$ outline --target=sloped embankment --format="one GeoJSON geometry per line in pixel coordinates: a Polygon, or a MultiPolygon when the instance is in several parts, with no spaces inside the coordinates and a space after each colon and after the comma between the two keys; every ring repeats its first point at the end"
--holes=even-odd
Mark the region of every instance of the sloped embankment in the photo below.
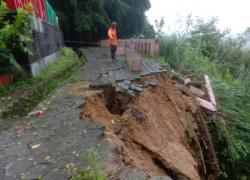
{"type": "Polygon", "coordinates": [[[103,123],[110,135],[110,138],[119,145],[121,156],[125,165],[129,165],[134,166],[143,170],[150,176],[168,175],[174,179],[203,179],[204,171],[203,157],[201,147],[197,139],[196,133],[197,127],[195,118],[195,114],[198,108],[195,102],[189,97],[185,96],[178,91],[175,86],[166,74],[158,74],[145,77],[135,83],[141,84],[147,80],[153,80],[157,82],[158,86],[153,88],[145,88],[137,97],[133,97],[125,93],[116,92],[114,87],[107,88],[101,93],[88,97],[88,98],[83,110],[83,116],[88,118],[93,121],[103,123]]]}

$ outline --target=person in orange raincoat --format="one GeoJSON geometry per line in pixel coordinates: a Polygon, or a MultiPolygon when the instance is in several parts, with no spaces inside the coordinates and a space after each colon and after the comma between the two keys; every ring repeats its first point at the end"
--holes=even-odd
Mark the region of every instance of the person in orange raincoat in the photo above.
{"type": "Polygon", "coordinates": [[[117,62],[116,56],[116,52],[118,44],[117,36],[117,32],[116,30],[117,24],[116,22],[112,22],[110,28],[108,30],[108,36],[110,45],[111,53],[112,62],[117,62]]]}

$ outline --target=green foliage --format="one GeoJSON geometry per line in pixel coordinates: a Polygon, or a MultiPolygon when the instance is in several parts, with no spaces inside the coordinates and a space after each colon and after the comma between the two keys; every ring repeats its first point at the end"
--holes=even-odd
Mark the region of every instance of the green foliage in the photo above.
{"type": "Polygon", "coordinates": [[[147,18],[146,17],[145,22],[142,34],[143,34],[144,38],[148,39],[152,39],[155,38],[156,34],[155,30],[154,29],[153,25],[150,24],[147,18]]]}
{"type": "Polygon", "coordinates": [[[62,72],[69,67],[73,65],[72,64],[76,63],[76,59],[74,59],[74,52],[69,48],[64,48],[60,51],[60,55],[58,59],[53,63],[49,65],[38,75],[34,78],[38,81],[42,81],[50,78],[55,76],[59,73],[62,72]]]}
{"type": "Polygon", "coordinates": [[[157,31],[156,33],[159,38],[161,36],[164,35],[163,28],[165,24],[165,21],[163,16],[160,20],[157,20],[156,18],[155,22],[157,30],[157,31]]]}
{"type": "Polygon", "coordinates": [[[18,64],[13,56],[13,52],[17,50],[21,50],[26,53],[30,53],[29,49],[26,47],[26,43],[31,42],[32,40],[29,35],[31,34],[30,22],[29,15],[22,10],[20,9],[17,10],[17,14],[13,23],[10,23],[6,18],[8,11],[8,9],[5,2],[1,1],[0,8],[0,25],[2,25],[1,29],[0,30],[0,74],[4,74],[4,73],[20,71],[22,69],[21,68],[18,64]]]}
{"type": "Polygon", "coordinates": [[[28,91],[33,90],[29,96],[22,99],[13,107],[11,107],[9,111],[5,113],[7,117],[15,117],[27,115],[27,112],[30,112],[34,107],[36,105],[49,95],[55,88],[62,83],[66,81],[72,81],[72,72],[73,72],[80,67],[82,63],[71,49],[65,48],[61,50],[59,58],[53,63],[49,65],[37,76],[33,78],[18,79],[8,87],[4,87],[0,86],[0,99],[7,99],[12,93],[19,92],[24,92],[28,91]]]}
{"type": "MultiPolygon", "coordinates": [[[[176,68],[176,65],[180,63],[185,57],[186,48],[186,44],[181,41],[183,41],[181,37],[180,39],[180,35],[174,34],[166,38],[159,38],[160,46],[160,54],[165,57],[165,61],[173,68],[176,68]]],[[[163,37],[162,35],[161,37],[163,37]]]]}
{"type": "MultiPolygon", "coordinates": [[[[70,1],[62,0],[51,0],[52,5],[56,10],[60,20],[60,25],[64,33],[65,40],[90,41],[96,41],[107,37],[107,30],[109,26],[112,21],[116,21],[118,24],[119,37],[131,37],[134,35],[138,35],[142,34],[145,26],[147,32],[153,28],[148,26],[145,21],[145,11],[150,8],[150,4],[149,0],[136,0],[138,1],[130,0],[87,0],[83,1],[77,0],[68,0],[70,1]]],[[[145,35],[149,35],[146,32],[145,35]]]]}
{"type": "Polygon", "coordinates": [[[202,55],[208,57],[212,60],[215,58],[216,54],[216,50],[219,46],[219,42],[223,36],[220,32],[216,27],[217,21],[219,21],[215,18],[212,18],[209,22],[205,22],[201,19],[198,19],[196,24],[194,26],[193,24],[193,29],[192,29],[190,34],[192,35],[190,39],[190,41],[193,47],[199,47],[198,49],[200,50],[202,55]]]}
{"type": "Polygon", "coordinates": [[[33,78],[24,78],[18,79],[11,84],[11,85],[6,87],[4,86],[0,86],[0,97],[3,97],[8,95],[16,91],[21,91],[26,88],[34,85],[42,81],[45,81],[52,78],[52,77],[57,76],[57,74],[63,73],[63,71],[71,66],[75,63],[73,59],[74,52],[70,49],[69,48],[65,48],[61,50],[59,58],[53,63],[49,65],[37,76],[33,78]]]}
{"type": "Polygon", "coordinates": [[[100,162],[100,159],[98,153],[95,149],[89,149],[86,153],[84,160],[85,162],[88,166],[87,168],[83,170],[77,175],[72,177],[71,180],[105,180],[107,179],[105,175],[102,171],[102,166],[100,162]]]}
{"type": "Polygon", "coordinates": [[[12,54],[10,53],[5,49],[0,49],[0,74],[8,74],[6,73],[21,71],[22,68],[21,67],[16,61],[12,54]]]}
{"type": "Polygon", "coordinates": [[[161,36],[159,40],[161,48],[160,51],[166,62],[171,68],[181,73],[192,73],[201,78],[204,74],[208,74],[211,78],[219,106],[219,109],[223,115],[209,121],[216,150],[220,161],[221,167],[223,173],[220,179],[246,179],[250,178],[250,167],[248,163],[250,162],[250,74],[250,51],[243,48],[247,41],[246,36],[247,32],[236,38],[229,37],[228,31],[220,32],[216,26],[217,20],[213,19],[207,23],[200,19],[196,24],[191,24],[191,29],[188,33],[183,35],[177,34],[166,36],[161,36]]]}

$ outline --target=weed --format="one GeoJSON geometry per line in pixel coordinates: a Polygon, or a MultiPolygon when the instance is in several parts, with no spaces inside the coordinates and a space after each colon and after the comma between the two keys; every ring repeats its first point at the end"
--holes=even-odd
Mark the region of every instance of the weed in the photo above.
{"type": "Polygon", "coordinates": [[[86,154],[84,158],[85,163],[89,166],[83,170],[81,170],[79,174],[72,177],[71,180],[105,180],[107,179],[105,175],[102,171],[102,164],[100,163],[100,159],[98,153],[95,149],[89,149],[86,153],[86,154]]]}

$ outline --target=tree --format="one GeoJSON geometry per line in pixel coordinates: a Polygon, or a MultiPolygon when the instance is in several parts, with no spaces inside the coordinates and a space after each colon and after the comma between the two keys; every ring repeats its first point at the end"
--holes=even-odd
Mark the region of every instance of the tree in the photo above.
{"type": "Polygon", "coordinates": [[[109,24],[113,21],[117,21],[118,25],[119,38],[126,38],[130,37],[134,35],[138,35],[143,33],[144,27],[149,27],[145,24],[146,22],[145,11],[150,8],[150,4],[149,0],[136,0],[138,1],[130,0],[68,0],[70,1],[62,0],[51,0],[53,7],[55,7],[59,17],[60,25],[63,31],[66,40],[87,41],[96,41],[105,38],[109,24]]]}
{"type": "Polygon", "coordinates": [[[250,41],[250,27],[248,27],[243,34],[244,37],[246,41],[250,41]]]}
{"type": "Polygon", "coordinates": [[[157,36],[161,36],[165,33],[163,33],[163,28],[165,24],[165,20],[163,16],[160,20],[155,20],[155,24],[157,29],[157,33],[156,31],[157,36]]]}
{"type": "Polygon", "coordinates": [[[214,17],[212,19],[207,22],[203,22],[205,21],[201,19],[197,19],[197,23],[193,24],[192,30],[190,32],[191,36],[190,41],[193,46],[198,47],[202,55],[209,58],[212,61],[216,59],[217,55],[217,50],[219,49],[220,43],[219,43],[222,39],[228,33],[227,31],[223,32],[219,32],[221,31],[216,27],[218,22],[218,18],[214,17]]]}
{"type": "Polygon", "coordinates": [[[156,34],[155,30],[154,29],[153,25],[150,24],[147,18],[146,17],[143,30],[142,34],[144,35],[144,38],[155,38],[156,34]]]}

